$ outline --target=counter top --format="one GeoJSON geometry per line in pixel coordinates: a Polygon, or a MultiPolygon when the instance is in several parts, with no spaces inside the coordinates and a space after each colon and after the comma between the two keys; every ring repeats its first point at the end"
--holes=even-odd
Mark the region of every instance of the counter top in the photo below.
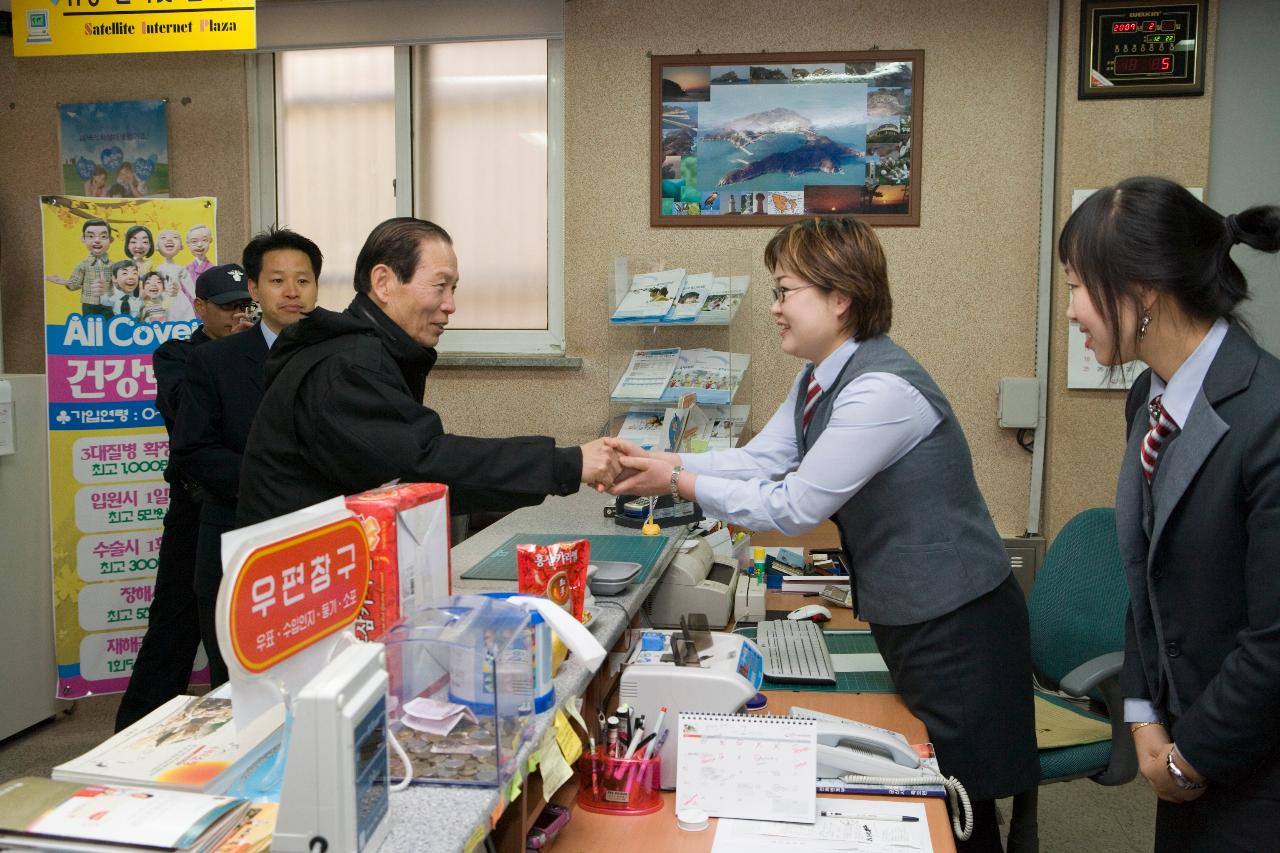
{"type": "MultiPolygon", "coordinates": [[[[391,830],[382,851],[462,851],[480,826],[487,835],[492,817],[500,802],[501,789],[421,785],[391,794],[391,830]]],[[[603,508],[614,499],[585,487],[572,496],[547,498],[541,505],[518,510],[451,549],[451,568],[454,595],[499,591],[515,591],[515,582],[491,580],[463,580],[460,576],[518,532],[539,530],[587,535],[615,534],[633,532],[603,516],[603,508]]],[[[613,646],[660,578],[688,529],[681,526],[663,529],[666,544],[644,584],[633,584],[621,595],[596,597],[597,605],[588,628],[606,649],[613,646]]],[[[571,655],[560,668],[555,679],[557,708],[584,691],[594,674],[571,655]]],[[[523,771],[535,745],[539,743],[554,717],[553,711],[537,716],[532,738],[523,746],[516,760],[523,771]]]]}

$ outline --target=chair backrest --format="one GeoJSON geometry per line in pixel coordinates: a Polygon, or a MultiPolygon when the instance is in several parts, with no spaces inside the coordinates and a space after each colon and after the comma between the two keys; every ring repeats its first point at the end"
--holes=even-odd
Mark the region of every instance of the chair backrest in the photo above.
{"type": "Polygon", "coordinates": [[[1063,676],[1079,664],[1103,654],[1124,650],[1124,617],[1129,597],[1117,540],[1114,508],[1092,508],[1079,513],[1064,526],[1053,542],[1036,576],[1029,602],[1032,654],[1036,672],[1055,687],[1063,676]]]}

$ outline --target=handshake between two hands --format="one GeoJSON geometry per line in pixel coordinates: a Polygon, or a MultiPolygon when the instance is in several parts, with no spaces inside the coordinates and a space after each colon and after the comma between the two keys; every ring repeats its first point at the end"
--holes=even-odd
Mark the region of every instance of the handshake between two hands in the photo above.
{"type": "Polygon", "coordinates": [[[679,462],[678,454],[646,451],[633,443],[617,438],[605,437],[581,446],[583,460],[581,480],[602,493],[606,491],[615,495],[658,496],[670,493],[670,481],[672,470],[679,462]]]}

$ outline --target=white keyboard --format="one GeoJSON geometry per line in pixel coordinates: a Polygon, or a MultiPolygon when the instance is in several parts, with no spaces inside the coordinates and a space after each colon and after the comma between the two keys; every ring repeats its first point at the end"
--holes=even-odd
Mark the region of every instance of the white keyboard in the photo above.
{"type": "Polygon", "coordinates": [[[809,620],[773,620],[758,623],[756,641],[763,655],[763,671],[766,679],[777,682],[810,683],[836,685],[836,679],[830,655],[821,629],[817,623],[809,620]]]}

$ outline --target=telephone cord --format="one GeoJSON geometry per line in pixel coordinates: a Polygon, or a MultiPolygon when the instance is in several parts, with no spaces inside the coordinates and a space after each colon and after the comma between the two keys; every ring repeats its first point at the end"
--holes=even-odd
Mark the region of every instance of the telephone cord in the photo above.
{"type": "Polygon", "coordinates": [[[970,839],[973,828],[973,814],[969,795],[960,781],[955,777],[947,778],[937,774],[919,774],[898,777],[845,774],[839,777],[845,784],[873,784],[891,786],[906,786],[926,784],[940,784],[945,788],[951,808],[951,821],[956,837],[962,841],[970,839]]]}

